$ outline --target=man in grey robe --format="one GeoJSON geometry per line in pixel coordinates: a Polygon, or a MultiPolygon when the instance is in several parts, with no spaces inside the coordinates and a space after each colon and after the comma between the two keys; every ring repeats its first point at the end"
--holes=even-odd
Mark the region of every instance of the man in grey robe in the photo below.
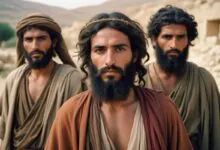
{"type": "Polygon", "coordinates": [[[18,59],[17,62],[18,68],[17,68],[9,74],[6,80],[6,85],[1,97],[2,105],[2,109],[0,121],[0,137],[2,141],[1,149],[43,149],[53,121],[57,111],[64,102],[66,100],[70,97],[82,91],[84,87],[81,81],[81,74],[77,71],[76,67],[69,54],[62,36],[60,27],[53,19],[48,16],[40,14],[32,14],[19,21],[16,27],[18,39],[17,50],[17,55],[18,59]],[[59,64],[51,58],[57,54],[63,64],[59,64]]]}
{"type": "Polygon", "coordinates": [[[220,150],[220,95],[215,80],[209,72],[203,68],[198,66],[195,64],[187,61],[188,52],[193,40],[198,36],[197,28],[197,24],[193,16],[189,14],[185,11],[179,8],[171,6],[167,6],[162,8],[153,15],[148,25],[148,35],[151,41],[156,54],[156,59],[157,61],[147,65],[148,74],[145,76],[146,86],[147,87],[161,91],[170,96],[177,106],[190,138],[195,150],[220,150]]]}

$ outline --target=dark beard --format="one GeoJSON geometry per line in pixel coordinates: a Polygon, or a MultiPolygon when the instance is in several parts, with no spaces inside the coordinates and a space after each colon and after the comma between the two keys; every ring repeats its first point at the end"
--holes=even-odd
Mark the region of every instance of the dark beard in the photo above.
{"type": "Polygon", "coordinates": [[[101,101],[107,101],[120,100],[124,100],[128,97],[129,91],[133,85],[134,80],[135,76],[134,67],[136,66],[133,64],[128,64],[125,69],[125,71],[124,71],[120,68],[114,65],[112,66],[103,68],[99,70],[97,68],[95,65],[91,64],[89,67],[89,69],[91,76],[91,83],[94,95],[101,101]],[[101,74],[107,70],[109,69],[112,69],[116,71],[121,74],[121,76],[120,80],[116,81],[113,78],[109,77],[108,81],[103,81],[101,77],[101,74]]]}
{"type": "Polygon", "coordinates": [[[29,64],[30,68],[35,69],[45,68],[49,63],[52,58],[53,54],[53,49],[51,48],[49,48],[47,52],[45,52],[41,50],[37,50],[30,52],[32,53],[27,53],[25,50],[25,57],[27,60],[29,64]],[[31,56],[34,54],[36,54],[37,53],[43,55],[43,57],[42,58],[37,60],[33,60],[31,56]]]}
{"type": "Polygon", "coordinates": [[[169,53],[169,51],[174,51],[178,53],[179,54],[178,57],[172,57],[167,55],[169,54],[165,53],[158,45],[153,48],[156,50],[156,55],[157,63],[160,65],[161,69],[168,73],[176,74],[178,76],[182,76],[185,71],[186,66],[186,62],[188,57],[189,46],[185,47],[182,53],[179,49],[171,49],[167,52],[169,53]]]}

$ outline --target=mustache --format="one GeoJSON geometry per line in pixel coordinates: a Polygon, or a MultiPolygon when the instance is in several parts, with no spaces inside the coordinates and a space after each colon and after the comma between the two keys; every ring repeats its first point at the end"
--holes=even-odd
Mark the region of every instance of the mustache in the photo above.
{"type": "Polygon", "coordinates": [[[104,73],[110,71],[118,72],[120,74],[124,75],[124,72],[121,68],[114,65],[109,66],[105,67],[104,67],[98,70],[97,72],[97,76],[99,76],[104,73]]]}
{"type": "Polygon", "coordinates": [[[174,52],[178,53],[179,54],[182,52],[178,49],[174,48],[173,49],[169,49],[166,53],[167,54],[174,52]]]}
{"type": "Polygon", "coordinates": [[[47,54],[43,51],[38,49],[36,50],[35,50],[29,53],[30,57],[31,56],[35,54],[40,54],[44,55],[47,54]]]}

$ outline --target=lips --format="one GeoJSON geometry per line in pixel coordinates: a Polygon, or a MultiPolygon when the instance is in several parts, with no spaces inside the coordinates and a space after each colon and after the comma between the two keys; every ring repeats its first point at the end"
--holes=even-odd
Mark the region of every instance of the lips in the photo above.
{"type": "Polygon", "coordinates": [[[178,56],[180,53],[180,51],[173,49],[175,50],[170,50],[166,52],[167,55],[172,56],[178,56]]]}
{"type": "Polygon", "coordinates": [[[37,59],[41,59],[44,55],[44,52],[43,52],[39,50],[34,50],[36,51],[32,51],[29,55],[33,58],[37,59]]]}

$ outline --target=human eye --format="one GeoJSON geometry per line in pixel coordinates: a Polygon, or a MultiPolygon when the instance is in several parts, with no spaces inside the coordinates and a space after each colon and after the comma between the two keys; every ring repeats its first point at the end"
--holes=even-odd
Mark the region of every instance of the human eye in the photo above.
{"type": "Polygon", "coordinates": [[[126,50],[125,46],[116,46],[115,49],[116,52],[121,52],[126,50]]]}
{"type": "Polygon", "coordinates": [[[180,40],[186,38],[186,34],[182,34],[177,36],[177,40],[180,40]]]}
{"type": "Polygon", "coordinates": [[[38,39],[39,41],[43,41],[47,39],[47,36],[39,36],[38,39]]]}
{"type": "Polygon", "coordinates": [[[31,42],[33,38],[29,37],[25,37],[24,40],[24,42],[31,42]]]}
{"type": "Polygon", "coordinates": [[[162,38],[168,40],[172,39],[172,35],[166,34],[162,36],[162,38]]]}
{"type": "Polygon", "coordinates": [[[98,54],[104,54],[105,53],[105,49],[102,47],[98,47],[93,50],[93,51],[98,54]]]}

